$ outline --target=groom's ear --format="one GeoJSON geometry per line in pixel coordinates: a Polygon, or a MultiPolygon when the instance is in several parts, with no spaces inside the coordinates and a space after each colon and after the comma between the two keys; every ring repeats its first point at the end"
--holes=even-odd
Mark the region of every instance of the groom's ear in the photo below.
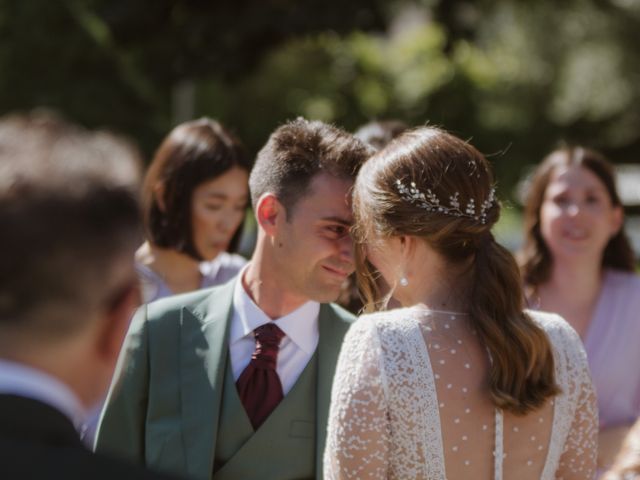
{"type": "Polygon", "coordinates": [[[264,230],[267,235],[274,236],[276,232],[278,221],[282,219],[286,214],[284,207],[278,200],[274,194],[270,193],[264,193],[259,199],[256,205],[256,217],[258,225],[264,230]]]}

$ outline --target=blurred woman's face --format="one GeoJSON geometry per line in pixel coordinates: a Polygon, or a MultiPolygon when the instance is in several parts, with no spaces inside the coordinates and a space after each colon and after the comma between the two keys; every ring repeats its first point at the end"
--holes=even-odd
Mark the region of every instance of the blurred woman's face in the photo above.
{"type": "Polygon", "coordinates": [[[604,250],[609,241],[620,229],[623,221],[623,214],[621,206],[614,206],[604,183],[587,167],[575,166],[557,168],[552,174],[544,196],[540,211],[540,228],[542,237],[554,260],[583,259],[589,261],[600,261],[604,250]]]}
{"type": "Polygon", "coordinates": [[[244,217],[249,195],[248,188],[248,171],[237,167],[233,167],[219,176],[200,184],[194,189],[191,202],[192,220],[192,237],[196,251],[206,260],[213,260],[219,253],[226,251],[233,236],[239,227],[244,217]]]}

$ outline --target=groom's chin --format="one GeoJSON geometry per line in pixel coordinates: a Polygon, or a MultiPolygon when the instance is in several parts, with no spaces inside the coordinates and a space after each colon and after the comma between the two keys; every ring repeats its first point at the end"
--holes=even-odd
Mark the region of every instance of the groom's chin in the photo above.
{"type": "Polygon", "coordinates": [[[338,284],[323,284],[325,285],[320,285],[315,288],[311,296],[310,294],[311,300],[321,303],[329,303],[334,302],[339,299],[343,289],[342,285],[338,284]]]}

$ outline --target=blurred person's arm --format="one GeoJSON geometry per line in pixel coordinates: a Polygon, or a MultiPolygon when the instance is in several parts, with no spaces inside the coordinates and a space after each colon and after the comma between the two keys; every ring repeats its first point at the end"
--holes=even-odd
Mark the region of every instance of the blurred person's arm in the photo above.
{"type": "Polygon", "coordinates": [[[617,451],[613,465],[602,478],[602,480],[613,480],[640,479],[640,419],[630,430],[628,426],[614,428],[611,434],[621,434],[624,428],[629,432],[621,443],[623,447],[617,451]]]}
{"type": "Polygon", "coordinates": [[[601,429],[598,438],[598,469],[605,470],[612,466],[617,456],[620,452],[624,442],[630,431],[632,426],[631,424],[625,424],[601,429]]]}
{"type": "Polygon", "coordinates": [[[114,377],[100,421],[94,450],[130,459],[141,464],[145,464],[145,426],[148,398],[149,372],[148,357],[148,338],[146,316],[147,308],[144,304],[134,316],[128,333],[124,342],[114,377]]]}

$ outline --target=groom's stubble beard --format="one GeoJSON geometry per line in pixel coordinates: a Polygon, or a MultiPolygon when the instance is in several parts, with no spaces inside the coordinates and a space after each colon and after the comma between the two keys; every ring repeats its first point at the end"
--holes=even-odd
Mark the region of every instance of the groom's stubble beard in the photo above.
{"type": "Polygon", "coordinates": [[[327,264],[342,270],[347,269],[351,273],[353,270],[352,266],[347,266],[342,263],[336,261],[316,264],[309,270],[300,275],[284,275],[283,287],[291,292],[296,294],[309,300],[321,303],[328,303],[336,301],[339,297],[341,293],[348,276],[341,281],[326,271],[322,266],[327,264]]]}

